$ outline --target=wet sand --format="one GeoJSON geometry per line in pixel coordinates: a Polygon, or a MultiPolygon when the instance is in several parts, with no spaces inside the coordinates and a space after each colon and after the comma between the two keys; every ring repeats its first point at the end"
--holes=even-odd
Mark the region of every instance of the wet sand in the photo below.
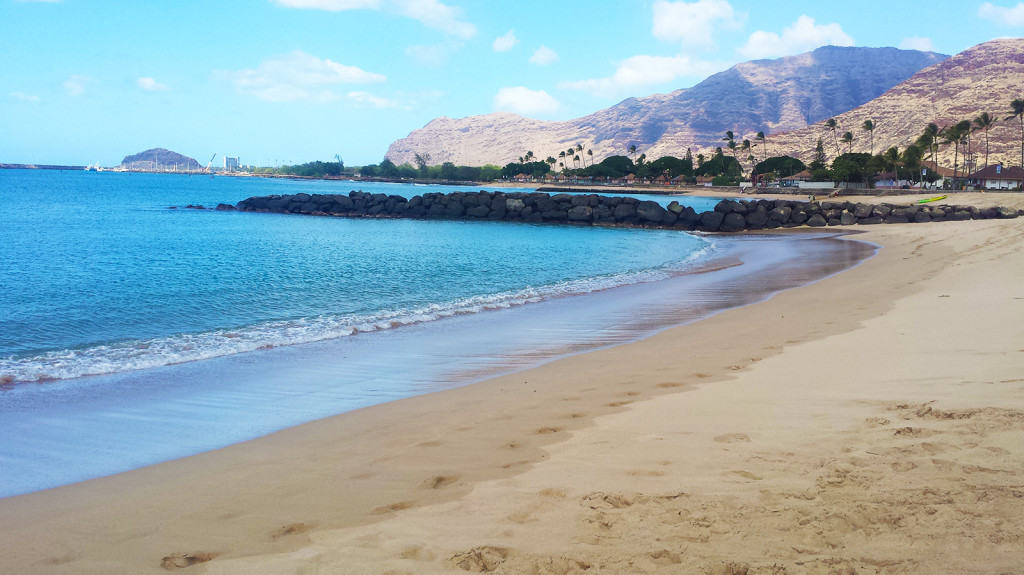
{"type": "MultiPolygon", "coordinates": [[[[6,571],[20,573],[153,573],[185,568],[187,573],[778,573],[1008,573],[1024,571],[1024,375],[1024,255],[1020,219],[863,227],[859,238],[884,246],[876,257],[837,276],[634,343],[561,359],[544,366],[471,386],[361,410],[206,454],[63,488],[0,500],[0,542],[6,571]]],[[[1019,195],[971,194],[969,200],[1024,207],[1019,195]]]]}

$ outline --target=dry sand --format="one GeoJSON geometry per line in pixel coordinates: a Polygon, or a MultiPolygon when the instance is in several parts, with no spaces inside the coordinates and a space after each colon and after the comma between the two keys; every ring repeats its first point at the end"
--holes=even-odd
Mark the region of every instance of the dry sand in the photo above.
{"type": "MultiPolygon", "coordinates": [[[[63,488],[0,501],[0,573],[156,573],[185,567],[185,573],[660,573],[1023,573],[1024,555],[1024,219],[863,227],[862,238],[884,246],[878,256],[845,273],[639,342],[569,358],[476,385],[354,412],[206,454],[63,488]]],[[[973,194],[969,201],[1024,207],[1021,195],[973,194]]]]}

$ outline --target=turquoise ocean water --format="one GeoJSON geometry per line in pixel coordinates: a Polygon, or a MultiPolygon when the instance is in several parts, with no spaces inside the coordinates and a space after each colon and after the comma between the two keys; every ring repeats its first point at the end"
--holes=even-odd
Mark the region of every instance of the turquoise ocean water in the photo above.
{"type": "MultiPolygon", "coordinates": [[[[112,473],[220,447],[314,419],[389,400],[459,385],[575,352],[629,340],[808,281],[864,258],[869,251],[850,242],[723,239],[671,231],[611,229],[503,223],[344,219],[180,209],[187,204],[235,203],[249,196],[292,193],[345,193],[352,189],[405,195],[467,188],[174,175],[0,170],[0,437],[0,496],[12,495],[112,473]],[[819,269],[796,264],[808,254],[822,254],[819,269]]],[[[699,211],[710,208],[714,200],[684,199],[699,211]]]]}

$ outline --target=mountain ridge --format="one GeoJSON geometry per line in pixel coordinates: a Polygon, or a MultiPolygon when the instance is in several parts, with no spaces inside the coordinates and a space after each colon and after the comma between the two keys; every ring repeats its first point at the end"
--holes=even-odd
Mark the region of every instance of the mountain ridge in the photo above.
{"type": "Polygon", "coordinates": [[[623,154],[630,144],[636,145],[651,157],[685,154],[686,148],[701,149],[713,148],[726,130],[774,133],[798,129],[868,102],[924,68],[947,59],[946,55],[892,48],[852,48],[828,46],[804,54],[776,59],[745,62],[712,76],[693,87],[662,94],[627,98],[615,105],[579,118],[563,121],[541,121],[503,112],[457,119],[439,117],[392,144],[385,156],[395,163],[414,162],[416,154],[429,155],[435,165],[447,161],[462,165],[505,164],[530,151],[542,158],[579,143],[594,151],[595,162],[608,155],[623,154]]]}
{"type": "MultiPolygon", "coordinates": [[[[894,146],[902,150],[923,132],[928,123],[934,123],[941,128],[965,120],[972,120],[983,112],[988,112],[998,121],[990,131],[990,164],[1002,161],[1010,165],[1021,165],[1020,125],[1004,121],[1013,99],[1024,98],[1024,38],[994,40],[977,45],[919,72],[875,99],[836,116],[838,135],[851,130],[855,135],[854,152],[880,152],[894,146]],[[875,125],[872,150],[869,136],[860,128],[864,121],[870,119],[875,125]]],[[[821,121],[801,129],[771,137],[768,145],[773,155],[786,154],[808,160],[812,157],[817,138],[821,137],[829,159],[836,153],[831,131],[821,121]]],[[[983,135],[975,133],[972,145],[979,168],[984,161],[983,135]]],[[[952,145],[939,149],[940,164],[953,167],[954,153],[952,145]]]]}
{"type": "Polygon", "coordinates": [[[154,148],[132,155],[126,156],[119,165],[125,169],[132,169],[155,170],[173,168],[181,170],[197,170],[202,167],[197,160],[163,148],[154,148]]]}

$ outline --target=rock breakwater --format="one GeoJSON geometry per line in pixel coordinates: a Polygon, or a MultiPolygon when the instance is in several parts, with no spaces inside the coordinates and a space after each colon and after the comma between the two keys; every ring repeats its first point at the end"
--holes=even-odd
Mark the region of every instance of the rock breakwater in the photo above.
{"type": "Polygon", "coordinates": [[[837,201],[810,202],[785,200],[721,200],[712,211],[700,212],[674,201],[664,207],[656,202],[627,197],[592,194],[476,192],[428,193],[408,198],[400,196],[353,191],[348,194],[300,194],[251,197],[233,206],[221,204],[216,209],[329,216],[391,218],[511,221],[656,228],[711,232],[733,232],[808,226],[814,227],[1016,218],[1024,212],[1002,207],[978,208],[973,206],[872,204],[837,201]]]}

